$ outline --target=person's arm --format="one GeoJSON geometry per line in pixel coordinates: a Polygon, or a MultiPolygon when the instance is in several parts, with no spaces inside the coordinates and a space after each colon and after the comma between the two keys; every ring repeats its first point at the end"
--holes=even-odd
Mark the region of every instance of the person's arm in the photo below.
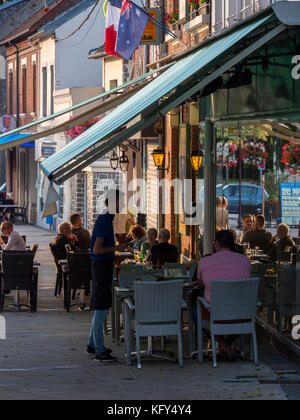
{"type": "Polygon", "coordinates": [[[228,229],[230,229],[229,222],[229,214],[227,210],[226,211],[225,217],[226,225],[226,229],[230,230],[228,229]]]}
{"type": "Polygon", "coordinates": [[[104,244],[104,238],[98,237],[97,236],[94,247],[93,252],[96,255],[103,255],[115,252],[116,251],[122,251],[126,249],[127,245],[127,243],[123,243],[116,246],[105,247],[104,244]]]}
{"type": "Polygon", "coordinates": [[[128,217],[127,222],[132,226],[136,224],[133,218],[132,217],[128,217]]]}
{"type": "Polygon", "coordinates": [[[197,286],[201,288],[204,288],[204,286],[202,282],[201,275],[201,271],[200,264],[198,264],[197,271],[197,280],[194,281],[189,284],[192,286],[197,286]]]}

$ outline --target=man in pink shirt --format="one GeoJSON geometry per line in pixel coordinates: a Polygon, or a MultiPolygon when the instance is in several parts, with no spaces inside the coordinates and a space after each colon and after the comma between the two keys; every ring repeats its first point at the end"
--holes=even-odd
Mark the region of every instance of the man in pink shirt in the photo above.
{"type": "MultiPolygon", "coordinates": [[[[218,232],[216,236],[215,247],[216,253],[210,256],[204,257],[200,262],[198,266],[197,283],[200,287],[205,289],[204,296],[208,303],[211,299],[211,280],[237,280],[249,278],[251,277],[251,264],[249,259],[244,255],[234,252],[233,251],[235,245],[233,234],[229,231],[223,230],[218,232]]],[[[221,353],[225,353],[228,359],[232,359],[234,355],[230,346],[233,341],[233,336],[226,339],[221,336],[216,337],[220,347],[221,353]]],[[[209,320],[210,318],[210,313],[203,308],[202,314],[203,318],[209,320]]]]}

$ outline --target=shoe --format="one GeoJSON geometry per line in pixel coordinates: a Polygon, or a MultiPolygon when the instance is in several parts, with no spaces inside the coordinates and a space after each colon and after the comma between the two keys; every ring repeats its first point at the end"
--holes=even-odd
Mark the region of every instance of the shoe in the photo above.
{"type": "MultiPolygon", "coordinates": [[[[87,347],[87,348],[85,352],[85,353],[90,354],[96,354],[96,351],[94,347],[88,346],[87,347]]],[[[112,350],[108,348],[105,352],[109,353],[110,355],[112,352],[112,350]]]]}
{"type": "Polygon", "coordinates": [[[96,354],[95,348],[88,345],[86,351],[87,354],[96,354]]]}
{"type": "Polygon", "coordinates": [[[96,354],[95,358],[94,359],[95,362],[116,362],[117,360],[117,358],[112,356],[111,354],[106,351],[106,352],[96,354]]]}

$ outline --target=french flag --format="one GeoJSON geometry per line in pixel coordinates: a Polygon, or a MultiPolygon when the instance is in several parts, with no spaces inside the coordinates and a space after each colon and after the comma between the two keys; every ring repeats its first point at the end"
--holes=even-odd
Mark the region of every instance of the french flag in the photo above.
{"type": "Polygon", "coordinates": [[[106,26],[105,46],[105,50],[106,54],[114,55],[119,56],[116,52],[116,44],[119,25],[121,10],[122,4],[122,0],[109,0],[107,3],[106,26]]]}
{"type": "Polygon", "coordinates": [[[135,50],[138,48],[139,44],[149,20],[148,15],[135,5],[128,0],[108,0],[107,5],[106,28],[105,53],[112,55],[120,56],[127,60],[131,58],[135,50]]]}

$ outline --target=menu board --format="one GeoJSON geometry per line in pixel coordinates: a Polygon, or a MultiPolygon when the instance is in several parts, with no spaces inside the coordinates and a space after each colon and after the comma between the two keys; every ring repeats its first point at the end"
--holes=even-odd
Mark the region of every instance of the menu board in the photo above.
{"type": "Polygon", "coordinates": [[[280,186],[281,208],[281,218],[282,222],[290,226],[298,226],[300,221],[300,183],[281,183],[280,186]]]}

